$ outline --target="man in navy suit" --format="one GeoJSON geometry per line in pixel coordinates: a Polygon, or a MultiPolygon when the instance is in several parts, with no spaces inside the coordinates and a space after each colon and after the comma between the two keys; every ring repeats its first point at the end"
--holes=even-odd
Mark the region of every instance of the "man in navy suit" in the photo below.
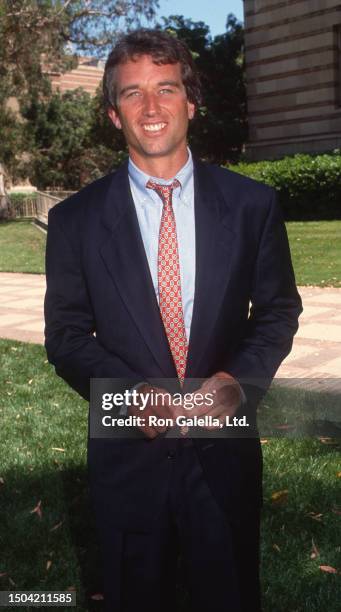
{"type": "MultiPolygon", "coordinates": [[[[163,390],[167,389],[166,379],[175,379],[178,390],[190,390],[193,379],[201,379],[199,391],[213,393],[213,405],[194,408],[191,416],[210,415],[226,425],[226,418],[245,415],[254,435],[218,436],[208,428],[197,438],[184,428],[178,438],[169,437],[163,426],[140,425],[140,437],[106,440],[89,438],[88,455],[90,482],[104,561],[105,609],[109,612],[144,610],[162,612],[175,610],[176,565],[180,549],[191,608],[196,612],[257,612],[261,611],[259,580],[259,523],[262,500],[262,459],[255,419],[256,407],[282,360],[290,352],[301,306],[295,283],[284,224],[273,189],[229,171],[194,160],[187,146],[187,130],[200,98],[199,82],[188,47],[163,31],[139,30],[122,37],[109,56],[104,74],[104,91],[109,117],[117,128],[124,131],[130,159],[115,172],[91,184],[50,210],[47,252],[46,349],[58,375],[88,400],[91,377],[125,379],[127,388],[150,393],[155,378],[163,390]]],[[[163,406],[147,404],[145,416],[180,414],[170,401],[163,406]]],[[[126,408],[132,416],[139,408],[126,408]]]]}

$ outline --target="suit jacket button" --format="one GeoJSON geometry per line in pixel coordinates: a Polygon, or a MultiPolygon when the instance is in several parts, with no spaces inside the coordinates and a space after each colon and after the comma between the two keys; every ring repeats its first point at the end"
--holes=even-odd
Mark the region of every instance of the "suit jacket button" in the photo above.
{"type": "Polygon", "coordinates": [[[175,452],[173,451],[168,451],[167,458],[169,459],[173,459],[175,456],[175,452]]]}

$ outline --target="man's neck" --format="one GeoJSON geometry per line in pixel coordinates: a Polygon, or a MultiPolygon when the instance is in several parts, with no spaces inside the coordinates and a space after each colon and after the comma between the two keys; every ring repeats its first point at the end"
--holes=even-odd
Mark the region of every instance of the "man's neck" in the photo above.
{"type": "Polygon", "coordinates": [[[160,157],[151,157],[147,159],[142,158],[130,150],[130,157],[133,162],[141,171],[150,176],[166,180],[173,178],[183,167],[188,160],[188,151],[186,147],[182,155],[177,154],[174,158],[172,155],[160,157]]]}

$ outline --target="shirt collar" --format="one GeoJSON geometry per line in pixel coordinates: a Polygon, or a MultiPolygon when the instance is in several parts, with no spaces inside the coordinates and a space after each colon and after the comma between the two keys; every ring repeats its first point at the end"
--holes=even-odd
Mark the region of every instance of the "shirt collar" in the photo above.
{"type": "MultiPolygon", "coordinates": [[[[147,182],[151,179],[154,182],[162,184],[169,184],[176,178],[180,183],[180,197],[182,198],[186,192],[186,190],[193,175],[193,161],[191,152],[189,148],[187,148],[188,154],[188,158],[183,167],[179,170],[175,176],[167,180],[151,176],[147,174],[137,167],[129,156],[128,169],[129,177],[135,187],[138,191],[146,196],[148,191],[146,187],[147,182]]],[[[184,199],[184,203],[186,203],[186,199],[184,199]]]]}

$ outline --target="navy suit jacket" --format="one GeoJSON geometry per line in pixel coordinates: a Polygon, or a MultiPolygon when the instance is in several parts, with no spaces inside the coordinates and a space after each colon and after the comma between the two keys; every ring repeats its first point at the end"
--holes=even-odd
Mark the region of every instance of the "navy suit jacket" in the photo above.
{"type": "MultiPolygon", "coordinates": [[[[83,397],[89,399],[89,378],[125,378],[131,385],[154,378],[176,378],[176,372],[160,315],[129,186],[127,162],[115,172],[96,181],[53,208],[49,213],[46,266],[47,286],[45,305],[47,354],[57,373],[83,397]]],[[[220,370],[226,370],[240,381],[246,394],[248,415],[252,418],[261,395],[270,383],[281,362],[290,351],[302,304],[296,289],[285,228],[274,190],[231,171],[196,161],[194,165],[196,255],[195,295],[186,374],[186,378],[205,378],[220,370]]],[[[160,435],[154,440],[89,440],[88,458],[93,492],[120,524],[138,524],[154,518],[165,495],[169,471],[165,439],[160,435]]],[[[218,500],[233,519],[262,503],[260,440],[255,439],[196,439],[195,443],[209,483],[218,500]]]]}

